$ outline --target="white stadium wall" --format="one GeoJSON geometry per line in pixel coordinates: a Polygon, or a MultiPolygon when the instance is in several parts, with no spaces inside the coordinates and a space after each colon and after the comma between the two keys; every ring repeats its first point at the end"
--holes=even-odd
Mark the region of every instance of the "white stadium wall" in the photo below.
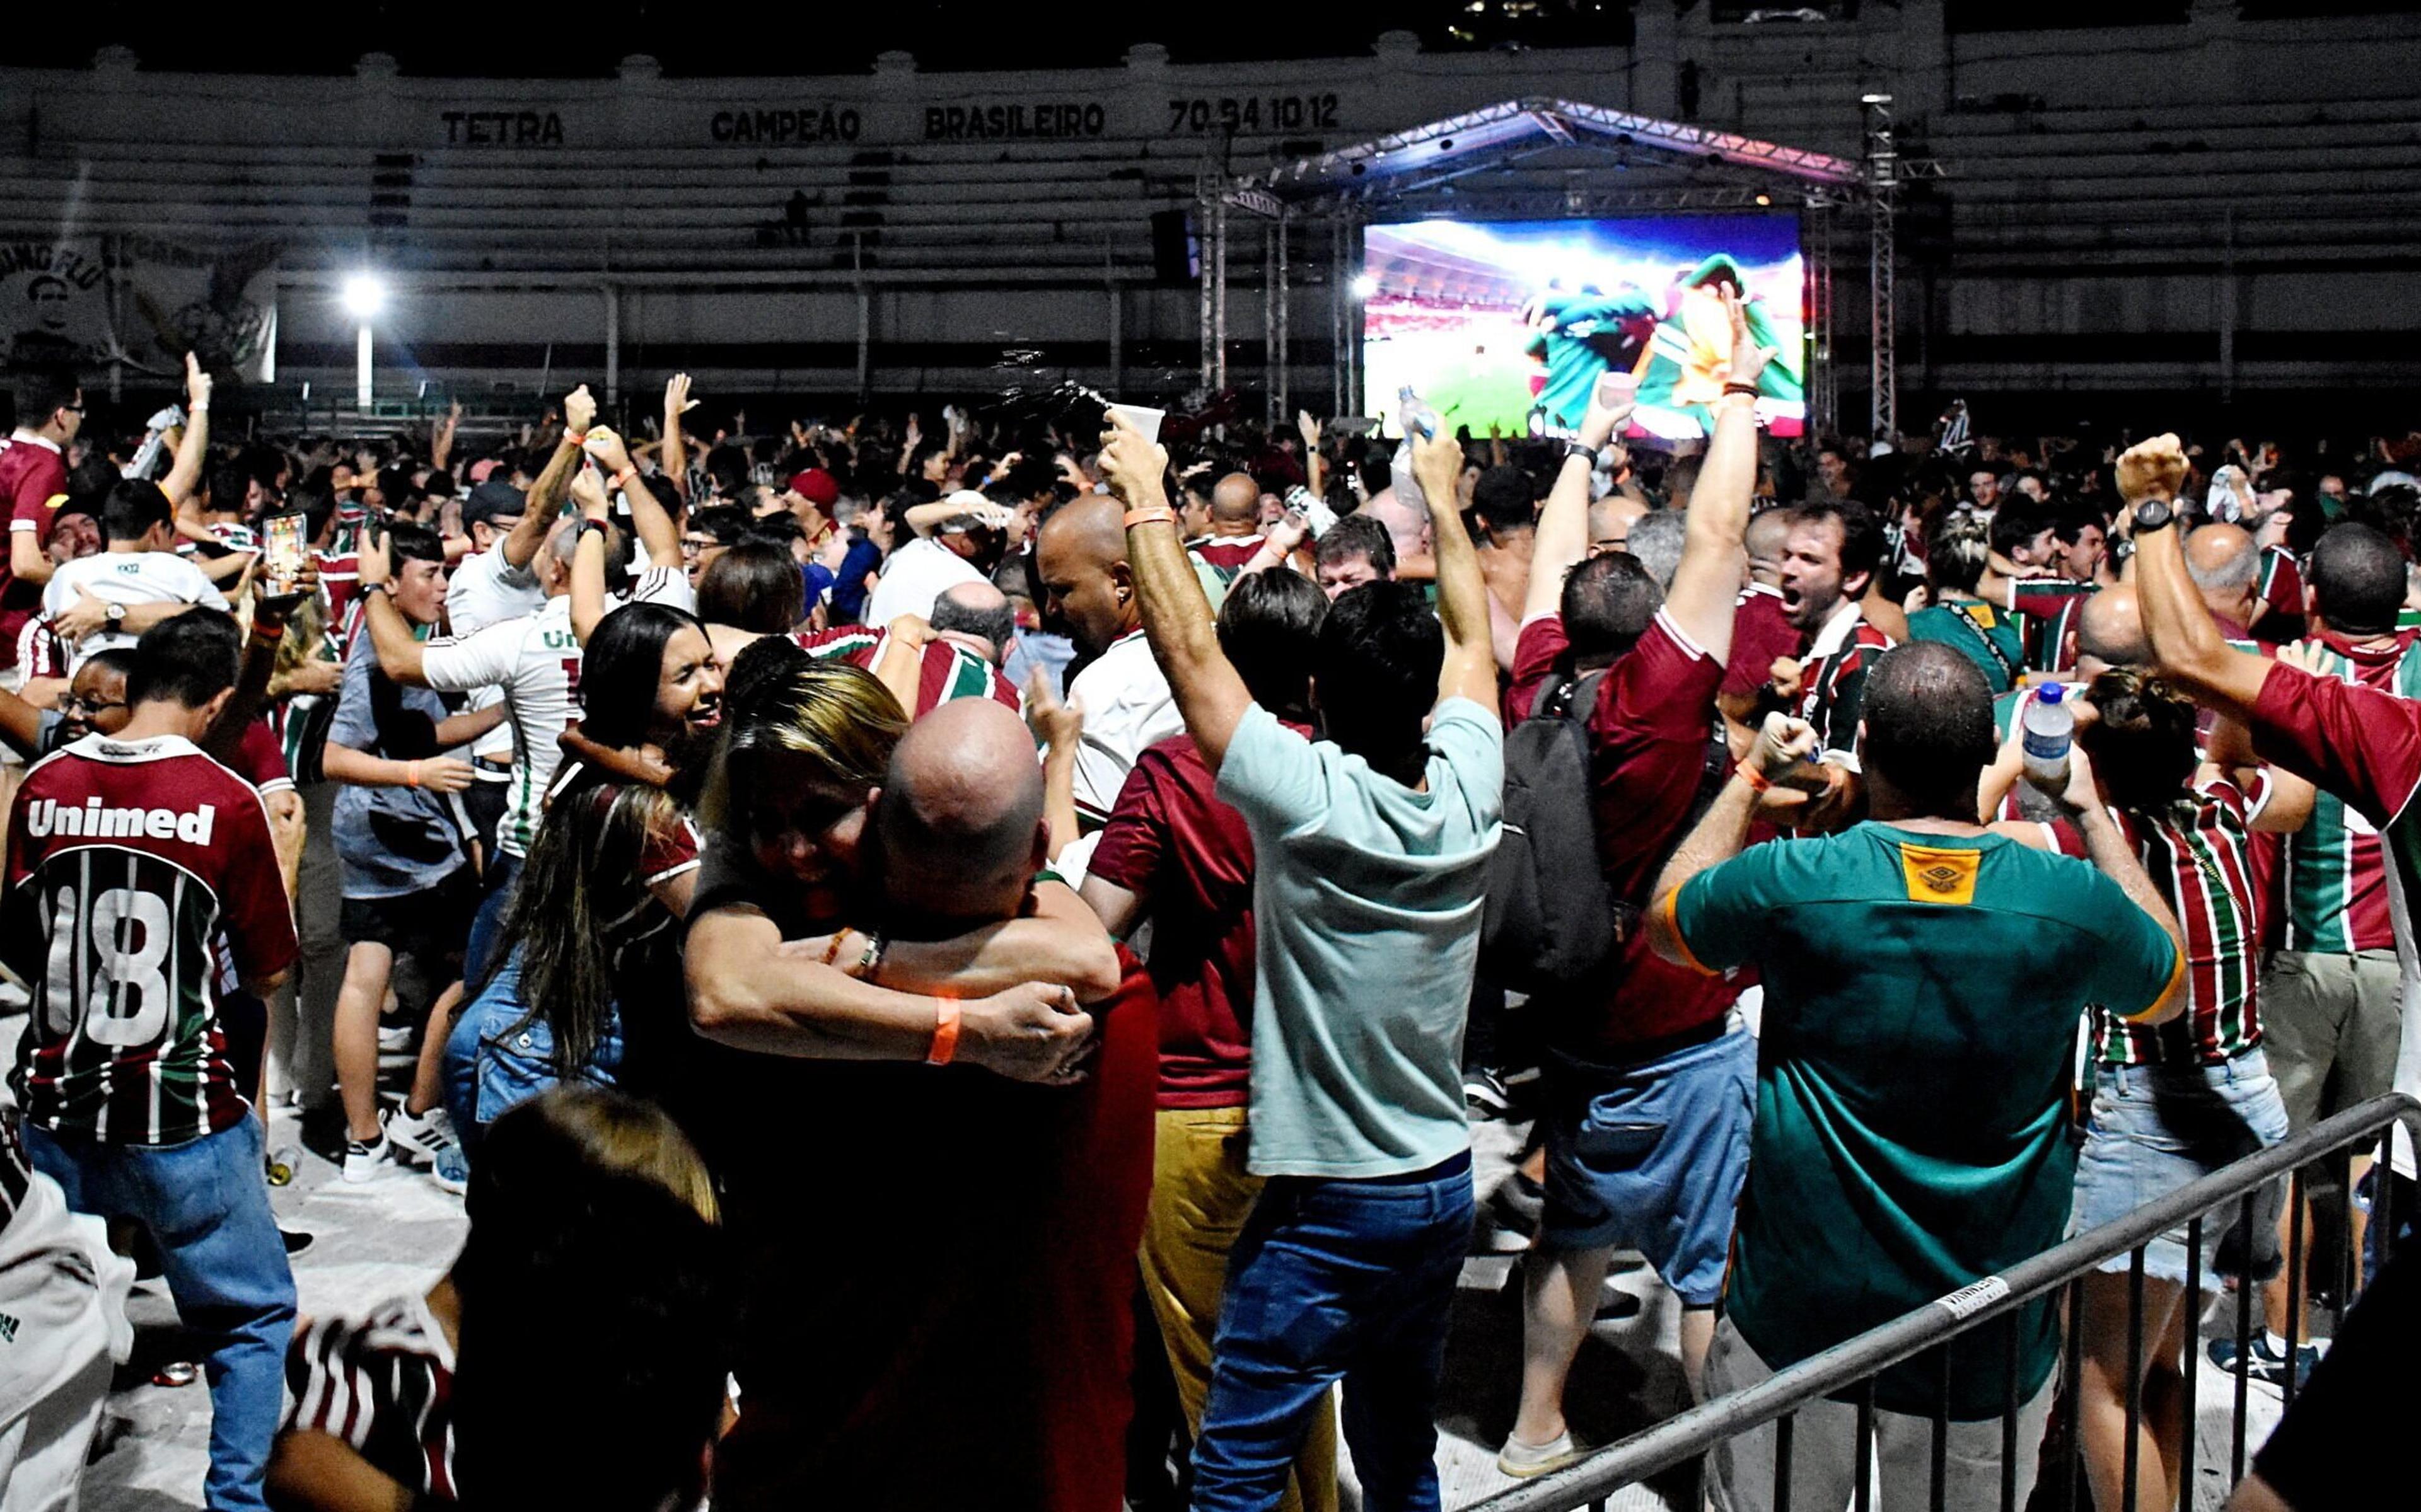
{"type": "MultiPolygon", "coordinates": [[[[773,80],[664,77],[648,59],[628,60],[618,77],[524,83],[401,77],[384,57],[365,58],[353,77],[238,77],[153,71],[122,50],[79,71],[0,69],[0,306],[54,265],[95,259],[185,268],[190,280],[249,254],[274,271],[276,393],[351,394],[355,326],[334,294],[356,269],[380,269],[393,288],[374,325],[382,396],[411,400],[424,380],[459,382],[477,396],[529,396],[564,374],[603,382],[610,343],[627,398],[679,366],[723,393],[970,393],[1039,372],[1172,397],[1195,382],[1196,290],[1154,283],[1150,215],[1193,205],[1199,176],[1224,155],[1237,173],[1507,99],[1553,95],[1857,157],[1861,96],[1893,95],[1903,154],[1944,165],[1914,199],[1900,229],[1899,362],[1910,395],[2189,389],[2219,396],[2375,394],[2421,379],[2421,17],[2242,20],[2234,6],[2196,3],[2181,24],[2072,32],[1950,32],[1939,0],[1869,7],[1832,24],[1720,24],[1707,7],[1642,0],[1629,48],[1430,54],[1390,33],[1367,56],[1258,65],[1183,66],[1139,46],[1124,68],[1064,72],[922,73],[906,55],[887,55],[868,75],[773,80]]],[[[1329,394],[1331,360],[1325,232],[1298,228],[1290,389],[1316,405],[1329,394]]],[[[1241,386],[1264,381],[1258,223],[1240,216],[1232,250],[1229,371],[1241,386]]],[[[1854,290],[1841,290],[1844,414],[1863,413],[1854,290]]],[[[130,387],[156,382],[160,318],[148,349],[139,334],[121,342],[130,387]]],[[[128,294],[91,290],[119,335],[143,331],[128,294]]],[[[1861,263],[1862,230],[1844,221],[1846,268],[1861,263]]],[[[42,298],[78,298],[72,277],[41,281],[42,298]]],[[[0,307],[0,340],[29,318],[0,307]]]]}

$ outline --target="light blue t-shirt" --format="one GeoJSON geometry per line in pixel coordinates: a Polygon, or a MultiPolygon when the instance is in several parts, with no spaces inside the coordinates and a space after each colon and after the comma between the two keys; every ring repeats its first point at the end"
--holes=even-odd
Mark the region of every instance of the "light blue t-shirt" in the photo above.
{"type": "Polygon", "coordinates": [[[1488,860],[1499,839],[1503,785],[1502,732],[1498,720],[1470,699],[1448,699],[1433,715],[1424,792],[1374,772],[1363,757],[1290,732],[1258,705],[1246,710],[1219,770],[1217,794],[1245,817],[1256,849],[1255,907],[1258,979],[1254,1015],[1249,1169],[1257,1175],[1362,1179],[1425,1170],[1469,1147],[1459,1060],[1478,947],[1488,860]]]}

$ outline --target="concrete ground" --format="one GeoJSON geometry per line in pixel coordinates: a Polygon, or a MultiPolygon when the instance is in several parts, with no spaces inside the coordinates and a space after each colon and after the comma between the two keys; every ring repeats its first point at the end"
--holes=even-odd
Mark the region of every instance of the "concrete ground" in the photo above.
{"type": "MultiPolygon", "coordinates": [[[[367,1185],[347,1186],[325,1160],[302,1152],[291,1115],[277,1116],[271,1145],[298,1150],[295,1180],[272,1195],[283,1226],[313,1234],[314,1241],[292,1264],[305,1315],[359,1312],[386,1298],[425,1288],[451,1260],[465,1229],[461,1202],[418,1176],[398,1169],[367,1185]]],[[[161,1512],[198,1506],[208,1433],[208,1396],[201,1383],[171,1388],[148,1383],[153,1369],[173,1352],[174,1310],[159,1282],[140,1286],[133,1307],[140,1337],[136,1364],[120,1375],[133,1383],[113,1396],[96,1458],[87,1472],[84,1504],[94,1512],[161,1512]]],[[[1476,1253],[1465,1265],[1454,1316],[1439,1411],[1438,1458],[1446,1507],[1468,1507],[1514,1484],[1494,1469],[1494,1455],[1512,1420],[1519,1376],[1521,1321],[1514,1255],[1476,1253]]],[[[1599,1324],[1574,1368],[1569,1409],[1575,1434],[1586,1444],[1604,1445],[1678,1411],[1686,1402],[1677,1352],[1678,1305],[1650,1269],[1623,1269],[1613,1283],[1644,1302],[1635,1317],[1599,1324]]],[[[2232,1380],[2203,1363],[2197,1507],[2220,1507],[2227,1484],[2232,1380]]],[[[1475,1130],[1476,1173],[1483,1195],[1504,1178],[1527,1127],[1492,1122],[1475,1130]]],[[[1691,1476],[1680,1471],[1617,1495],[1607,1504],[1620,1512],[1669,1512],[1692,1502],[1691,1476]]],[[[2279,1411],[2276,1391],[2255,1385],[2248,1417],[2249,1442],[2258,1446],[2279,1411]]],[[[2222,1307],[2211,1331],[2232,1326],[2233,1307],[2222,1307]]],[[[1347,1505],[1356,1506],[1348,1464],[1347,1505]]]]}

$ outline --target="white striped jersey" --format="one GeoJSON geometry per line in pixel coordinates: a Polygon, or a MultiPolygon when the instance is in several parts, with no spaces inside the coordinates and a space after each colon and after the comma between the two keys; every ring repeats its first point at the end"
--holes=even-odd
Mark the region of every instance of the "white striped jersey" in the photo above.
{"type": "Polygon", "coordinates": [[[545,794],[562,756],[557,737],[579,717],[579,681],[583,649],[570,623],[569,596],[553,597],[535,614],[492,624],[469,635],[430,641],[423,649],[423,674],[430,687],[444,692],[467,692],[490,685],[503,690],[513,743],[513,764],[506,813],[497,829],[498,850],[523,858],[536,834],[545,794]]]}
{"type": "Polygon", "coordinates": [[[454,1349],[422,1297],[393,1298],[361,1319],[313,1319],[294,1331],[284,1368],[290,1405],[281,1429],[322,1432],[346,1442],[378,1471],[414,1493],[450,1504],[456,1499],[451,1391],[456,1364],[454,1349]]]}

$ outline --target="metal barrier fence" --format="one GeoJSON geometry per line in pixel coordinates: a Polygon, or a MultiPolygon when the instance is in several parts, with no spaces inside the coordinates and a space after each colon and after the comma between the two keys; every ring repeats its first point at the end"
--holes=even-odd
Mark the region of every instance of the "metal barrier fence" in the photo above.
{"type": "MultiPolygon", "coordinates": [[[[2142,1403],[2145,1247],[2180,1224],[2188,1224],[2186,1295],[2199,1291],[2203,1219],[2232,1201],[2249,1229],[2260,1189],[2282,1177],[2289,1179],[2288,1325],[2284,1399],[2291,1407],[2300,1338],[2307,1219],[2303,1169],[2337,1152],[2356,1153],[2401,1120],[2421,1143],[2421,1101],[2393,1092],[2345,1111],[2276,1146],[2223,1168],[2116,1223],[2097,1228],[1788,1367],[1752,1387],[1714,1398],[1552,1473],[1478,1503],[1471,1512],[1602,1512],[1610,1493],[1700,1457],[1721,1443],[1771,1423],[1776,1425],[1775,1512],[1790,1512],[1791,1422],[1800,1407],[1853,1392],[1857,1413],[1856,1512],[1868,1512],[1876,1376],[1893,1366],[2003,1319],[2007,1369],[2002,1430],[2001,1512],[2017,1512],[2017,1465],[2038,1446],[2018,1442],[2018,1318],[2024,1304],[2064,1286],[2068,1289],[2063,1383],[2079,1379],[2084,1277],[2118,1255],[2129,1255],[2130,1380],[2123,1512],[2137,1512],[2136,1473],[2142,1403]]],[[[2248,1455],[2246,1421],[2257,1283],[2238,1286],[2230,1484],[2241,1479],[2248,1455]]],[[[2065,1430],[2066,1453],[2054,1469],[2054,1504],[2066,1511],[2089,1500],[2074,1494],[2079,1455],[2077,1394],[2063,1386],[2058,1422],[2065,1430]]],[[[2198,1331],[2186,1329],[2182,1413],[2187,1428],[2179,1481],[2191,1512],[2195,1474],[2198,1331]]],[[[1947,1365],[1933,1418],[1931,1508],[1944,1508],[1947,1365]]],[[[2394,1181],[2382,1160],[2375,1185],[2371,1230],[2384,1241],[2394,1238],[2394,1181]]],[[[2340,1322],[2354,1271],[2350,1221],[2333,1306],[2340,1322]]]]}

